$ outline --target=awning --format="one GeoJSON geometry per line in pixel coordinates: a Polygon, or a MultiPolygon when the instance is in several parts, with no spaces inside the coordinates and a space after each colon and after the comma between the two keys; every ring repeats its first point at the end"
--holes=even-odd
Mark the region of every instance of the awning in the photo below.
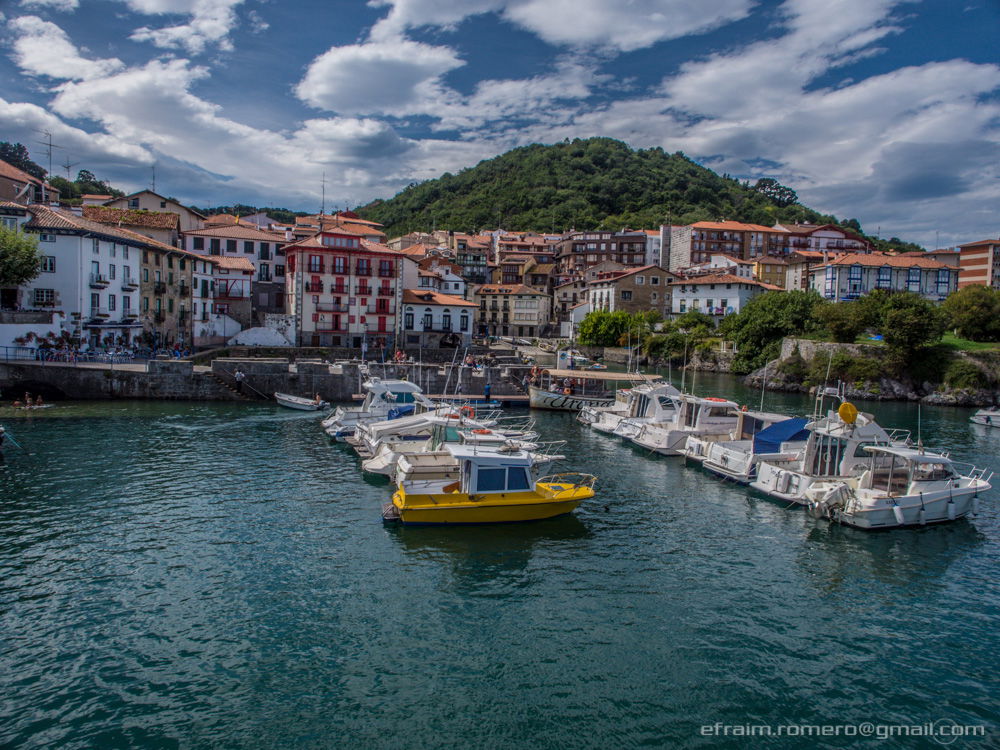
{"type": "Polygon", "coordinates": [[[775,453],[780,451],[781,442],[798,441],[807,439],[809,432],[804,429],[808,421],[804,418],[789,418],[764,429],[754,437],[753,446],[754,453],[775,453]]]}
{"type": "Polygon", "coordinates": [[[562,378],[566,377],[589,380],[614,381],[645,382],[661,380],[662,376],[657,374],[649,375],[638,373],[629,373],[605,371],[598,371],[583,369],[545,369],[542,373],[547,373],[553,377],[562,378]]]}

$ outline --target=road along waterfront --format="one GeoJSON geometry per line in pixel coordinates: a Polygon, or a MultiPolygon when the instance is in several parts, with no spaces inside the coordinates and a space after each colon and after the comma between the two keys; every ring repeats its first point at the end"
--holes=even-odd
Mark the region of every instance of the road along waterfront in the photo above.
{"type": "MultiPolygon", "coordinates": [[[[570,414],[536,413],[545,439],[568,439],[571,452],[565,468],[598,474],[598,496],[569,517],[496,528],[385,528],[378,519],[389,485],[363,480],[356,457],[321,434],[317,416],[263,404],[106,401],[62,404],[27,415],[0,408],[0,420],[29,453],[7,449],[0,471],[0,691],[4,696],[0,743],[6,746],[141,746],[538,747],[699,744],[708,725],[920,725],[943,721],[986,728],[988,742],[997,738],[996,675],[1000,669],[1000,515],[995,491],[983,497],[981,517],[940,527],[872,534],[841,528],[713,479],[679,459],[652,456],[579,425],[570,414]]],[[[999,468],[1000,432],[968,425],[969,409],[923,407],[920,426],[927,447],[951,449],[956,459],[999,468]]],[[[734,379],[698,373],[695,391],[759,405],[734,379]]],[[[888,426],[916,429],[916,404],[861,404],[888,426]]],[[[766,394],[765,409],[804,413],[812,401],[792,394],[766,394]]],[[[742,738],[719,735],[710,742],[737,747],[742,738]]],[[[912,746],[912,739],[892,737],[886,747],[912,746]]]]}

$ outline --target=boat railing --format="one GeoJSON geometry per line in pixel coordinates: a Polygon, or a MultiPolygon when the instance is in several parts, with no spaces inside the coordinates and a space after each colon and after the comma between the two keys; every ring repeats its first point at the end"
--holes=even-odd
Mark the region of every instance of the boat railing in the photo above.
{"type": "Polygon", "coordinates": [[[986,467],[978,467],[970,463],[952,461],[952,466],[961,477],[989,482],[995,473],[986,467]]]}
{"type": "Polygon", "coordinates": [[[907,445],[911,444],[912,431],[905,429],[886,430],[891,444],[896,445],[902,444],[907,445]]]}
{"type": "Polygon", "coordinates": [[[598,477],[594,475],[577,472],[566,472],[547,475],[536,480],[536,490],[550,496],[555,496],[570,489],[587,488],[593,489],[598,477]]]}

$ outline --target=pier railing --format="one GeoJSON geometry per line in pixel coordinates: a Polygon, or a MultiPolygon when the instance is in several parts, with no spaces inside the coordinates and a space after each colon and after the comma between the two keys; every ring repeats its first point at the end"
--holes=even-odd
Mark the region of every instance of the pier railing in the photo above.
{"type": "Polygon", "coordinates": [[[23,346],[0,346],[0,362],[38,362],[44,364],[77,365],[86,365],[103,364],[107,365],[124,364],[144,364],[155,354],[149,350],[131,351],[95,351],[77,352],[69,350],[38,348],[23,346]]]}

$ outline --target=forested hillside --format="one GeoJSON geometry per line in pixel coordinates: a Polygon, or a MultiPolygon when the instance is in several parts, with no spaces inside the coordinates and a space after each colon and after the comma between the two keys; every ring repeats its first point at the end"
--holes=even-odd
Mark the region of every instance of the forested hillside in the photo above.
{"type": "Polygon", "coordinates": [[[730,219],[773,226],[776,221],[800,222],[835,221],[799,204],[794,191],[766,178],[752,184],[716,174],[679,153],[669,154],[658,148],[634,150],[622,142],[606,137],[519,148],[465,170],[410,186],[389,200],[376,201],[356,210],[363,217],[384,223],[390,236],[412,231],[439,228],[472,231],[500,226],[506,229],[560,231],[570,228],[653,228],[663,223],[685,224],[703,220],[730,219]]]}

